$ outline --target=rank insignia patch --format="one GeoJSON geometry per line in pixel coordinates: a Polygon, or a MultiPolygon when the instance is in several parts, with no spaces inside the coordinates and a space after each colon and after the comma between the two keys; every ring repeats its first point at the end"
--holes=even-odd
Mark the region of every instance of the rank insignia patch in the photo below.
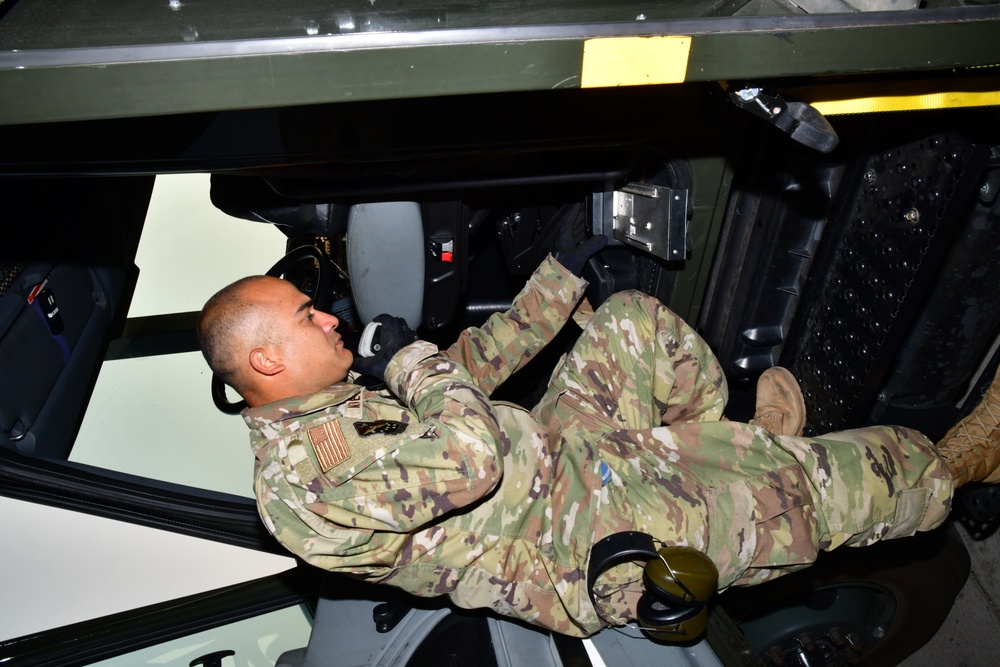
{"type": "Polygon", "coordinates": [[[344,406],[343,413],[345,417],[356,419],[360,418],[362,415],[362,401],[359,395],[348,400],[344,406]]]}
{"type": "Polygon", "coordinates": [[[350,455],[350,448],[339,426],[336,421],[331,421],[309,429],[308,434],[322,471],[325,473],[335,466],[347,460],[350,455]]]}
{"type": "Polygon", "coordinates": [[[354,426],[360,436],[365,437],[373,435],[397,435],[402,433],[407,429],[407,424],[399,421],[382,419],[373,421],[362,421],[354,422],[354,426]]]}

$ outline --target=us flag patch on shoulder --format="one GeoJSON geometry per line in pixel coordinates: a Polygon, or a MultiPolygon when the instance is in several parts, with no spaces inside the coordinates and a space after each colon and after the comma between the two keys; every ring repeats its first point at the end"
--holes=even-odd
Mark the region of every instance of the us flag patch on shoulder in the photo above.
{"type": "Polygon", "coordinates": [[[327,472],[335,466],[347,460],[350,456],[350,450],[348,443],[336,421],[330,421],[323,424],[309,429],[308,434],[314,449],[318,462],[323,473],[327,472]]]}

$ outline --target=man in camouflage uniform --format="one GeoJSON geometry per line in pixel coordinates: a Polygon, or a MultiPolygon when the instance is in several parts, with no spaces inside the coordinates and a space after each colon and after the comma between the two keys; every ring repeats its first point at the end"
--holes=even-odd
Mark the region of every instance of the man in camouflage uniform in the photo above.
{"type": "Polygon", "coordinates": [[[902,428],[877,427],[807,439],[723,419],[728,390],[720,366],[705,342],[677,316],[649,296],[633,292],[615,295],[592,314],[581,300],[586,283],[550,257],[536,271],[508,313],[493,315],[482,328],[469,329],[446,351],[419,340],[393,354],[384,374],[388,390],[371,391],[345,381],[351,361],[336,332],[337,318],[317,311],[289,282],[263,277],[245,279],[222,291],[207,303],[198,329],[209,365],[249,401],[245,415],[256,460],[255,492],[265,525],[287,549],[319,567],[397,586],[418,596],[446,595],[459,607],[490,609],[568,635],[584,636],[633,619],[641,585],[641,564],[626,563],[608,570],[596,584],[596,610],[586,584],[590,549],[602,537],[621,531],[643,531],[665,544],[691,545],[707,554],[720,570],[719,587],[754,584],[811,564],[820,549],[866,544],[934,528],[946,517],[956,482],[993,476],[1000,460],[995,441],[988,446],[989,460],[964,445],[943,457],[922,434],[902,428]],[[489,399],[493,390],[548,343],[572,316],[585,327],[577,343],[556,367],[545,395],[531,412],[489,399]]]}

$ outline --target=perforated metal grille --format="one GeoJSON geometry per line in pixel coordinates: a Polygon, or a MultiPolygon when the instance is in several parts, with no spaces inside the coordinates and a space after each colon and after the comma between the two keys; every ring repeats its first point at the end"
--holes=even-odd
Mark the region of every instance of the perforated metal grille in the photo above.
{"type": "Polygon", "coordinates": [[[956,136],[940,135],[872,155],[861,172],[861,181],[850,196],[845,198],[840,219],[841,229],[827,236],[821,282],[812,286],[806,312],[799,312],[799,333],[793,371],[800,380],[807,403],[810,432],[821,433],[850,425],[854,410],[867,411],[881,376],[880,368],[891,362],[912,313],[919,307],[920,291],[914,285],[930,279],[923,265],[937,263],[951,237],[950,231],[978,172],[966,173],[976,150],[956,136]]]}
{"type": "Polygon", "coordinates": [[[24,268],[22,263],[0,264],[0,297],[4,296],[13,284],[24,268]]]}

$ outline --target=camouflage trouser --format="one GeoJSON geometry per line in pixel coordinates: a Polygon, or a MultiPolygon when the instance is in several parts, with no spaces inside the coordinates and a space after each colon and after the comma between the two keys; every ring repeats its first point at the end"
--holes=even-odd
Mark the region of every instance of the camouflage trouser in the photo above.
{"type": "MultiPolygon", "coordinates": [[[[773,435],[749,424],[721,421],[728,394],[724,374],[706,342],[680,318],[647,295],[632,292],[615,295],[596,312],[573,349],[555,371],[549,389],[535,410],[538,418],[560,430],[566,447],[582,447],[606,464],[611,476],[603,487],[596,539],[623,530],[640,530],[665,543],[691,545],[707,553],[720,570],[720,587],[756,584],[813,563],[818,551],[845,545],[859,546],[932,528],[942,523],[950,508],[952,485],[947,469],[923,434],[902,428],[872,427],[812,439],[773,435]]],[[[603,601],[604,617],[633,619],[642,567],[626,564],[609,572],[595,589],[603,601]]]]}

